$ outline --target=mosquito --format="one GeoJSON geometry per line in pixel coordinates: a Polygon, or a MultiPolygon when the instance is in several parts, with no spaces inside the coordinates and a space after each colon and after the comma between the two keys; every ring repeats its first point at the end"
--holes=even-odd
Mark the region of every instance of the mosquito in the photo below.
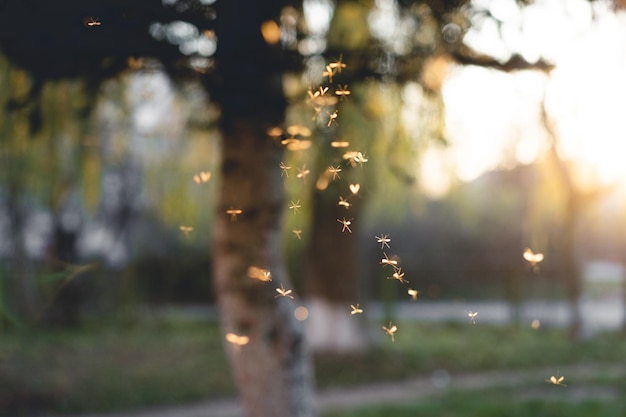
{"type": "Polygon", "coordinates": [[[397,260],[388,258],[387,254],[384,252],[383,251],[384,257],[383,259],[382,257],[380,264],[385,265],[389,265],[391,266],[395,269],[397,269],[397,264],[398,264],[397,260]]]}
{"type": "Polygon", "coordinates": [[[295,236],[296,238],[297,236],[298,240],[302,240],[301,239],[302,230],[298,229],[293,229],[292,232],[295,236]]]}
{"type": "Polygon", "coordinates": [[[531,266],[534,267],[540,262],[544,261],[544,254],[542,253],[534,253],[530,248],[526,248],[523,254],[523,258],[527,261],[528,261],[531,266]]]}
{"type": "Polygon", "coordinates": [[[278,296],[277,294],[274,298],[277,298],[281,296],[284,297],[288,297],[292,299],[294,299],[295,298],[291,295],[292,291],[291,289],[285,290],[282,284],[280,288],[276,288],[276,292],[278,292],[278,296]]]}
{"type": "Polygon", "coordinates": [[[332,180],[334,180],[338,178],[340,178],[339,174],[342,170],[339,166],[335,167],[332,166],[328,168],[328,172],[332,174],[332,180]]]}
{"type": "Polygon", "coordinates": [[[270,271],[266,269],[264,269],[254,266],[250,266],[248,269],[248,277],[254,279],[265,282],[272,281],[272,276],[270,271]]]}
{"type": "Polygon", "coordinates": [[[196,184],[200,184],[205,183],[209,181],[211,177],[211,173],[207,171],[202,171],[197,174],[193,176],[193,179],[196,184]]]}
{"type": "Polygon", "coordinates": [[[306,177],[309,173],[310,175],[310,170],[306,169],[306,167],[304,164],[303,166],[299,171],[297,175],[297,178],[301,178],[306,184],[306,177]]]}
{"type": "Polygon", "coordinates": [[[478,312],[466,311],[467,314],[469,318],[471,324],[476,324],[475,317],[477,316],[478,312]]]}
{"type": "Polygon", "coordinates": [[[288,179],[289,175],[288,170],[292,168],[291,166],[287,166],[284,162],[280,162],[279,167],[280,167],[282,171],[281,174],[281,178],[284,174],[288,179]]]}
{"type": "Polygon", "coordinates": [[[335,70],[329,65],[328,64],[322,74],[323,77],[328,77],[330,83],[331,82],[332,84],[332,78],[335,72],[335,70]]]}
{"type": "Polygon", "coordinates": [[[563,384],[562,382],[564,381],[565,377],[563,376],[558,377],[552,376],[548,379],[545,380],[555,385],[558,385],[566,387],[568,385],[563,384]]]}
{"type": "Polygon", "coordinates": [[[382,235],[380,236],[375,236],[375,239],[376,237],[378,243],[381,243],[381,249],[385,249],[384,248],[386,245],[389,249],[390,247],[388,243],[392,240],[387,236],[389,235],[382,235]]]}
{"type": "Polygon", "coordinates": [[[233,333],[227,333],[225,336],[226,340],[233,345],[235,350],[238,351],[242,348],[240,347],[243,346],[249,343],[249,337],[244,335],[241,336],[233,333]]]}
{"type": "Polygon", "coordinates": [[[340,83],[335,91],[335,94],[341,98],[339,99],[344,99],[342,98],[346,97],[351,94],[351,91],[349,90],[347,85],[342,86],[340,83]]]}
{"type": "Polygon", "coordinates": [[[237,216],[243,213],[244,212],[240,209],[231,208],[227,210],[226,209],[226,214],[229,214],[231,217],[231,221],[235,221],[237,220],[237,216]]]}
{"type": "Polygon", "coordinates": [[[346,200],[342,197],[340,195],[338,205],[343,206],[347,209],[351,206],[351,203],[346,200]]]}
{"type": "Polygon", "coordinates": [[[342,62],[342,54],[340,54],[340,56],[338,60],[334,62],[329,63],[328,66],[329,67],[336,70],[337,72],[341,72],[342,69],[346,68],[346,64],[342,62]]]}
{"type": "Polygon", "coordinates": [[[363,312],[364,311],[360,308],[358,302],[356,306],[352,305],[350,305],[352,309],[351,313],[349,314],[353,315],[358,314],[362,314],[363,312]]]}
{"type": "Polygon", "coordinates": [[[401,283],[406,284],[410,283],[408,281],[404,279],[404,275],[406,274],[401,272],[401,268],[397,268],[391,277],[387,277],[388,280],[392,280],[391,279],[399,281],[401,283]]]}
{"type": "Polygon", "coordinates": [[[345,220],[347,219],[344,217],[341,219],[343,220],[337,219],[338,222],[342,224],[342,232],[343,232],[347,229],[349,233],[353,233],[352,232],[349,226],[353,223],[350,222],[354,219],[345,220]]]}
{"type": "Polygon", "coordinates": [[[395,333],[398,329],[396,325],[393,325],[391,321],[389,323],[389,327],[383,326],[382,327],[383,330],[391,337],[391,341],[394,342],[395,342],[395,333]]]}
{"type": "Polygon", "coordinates": [[[417,294],[418,296],[419,292],[420,291],[409,288],[407,292],[411,297],[414,302],[417,298],[417,294]]]}
{"type": "Polygon", "coordinates": [[[332,123],[333,123],[337,124],[336,120],[338,116],[338,110],[333,111],[335,112],[329,114],[329,120],[327,124],[327,127],[330,127],[332,123]]]}
{"type": "Polygon", "coordinates": [[[179,228],[185,235],[187,239],[188,237],[189,239],[189,231],[190,233],[193,229],[193,227],[181,225],[179,228]]]}
{"type": "Polygon", "coordinates": [[[349,146],[351,144],[347,141],[339,141],[335,140],[330,142],[331,147],[336,148],[345,148],[349,146]]]}
{"type": "Polygon", "coordinates": [[[300,207],[301,209],[300,200],[297,201],[296,202],[292,201],[290,202],[289,209],[292,209],[294,212],[294,214],[298,214],[300,207]]]}
{"type": "Polygon", "coordinates": [[[101,22],[99,22],[99,18],[96,18],[95,20],[91,17],[87,18],[89,19],[86,24],[91,27],[96,26],[100,26],[101,24],[101,22]]]}

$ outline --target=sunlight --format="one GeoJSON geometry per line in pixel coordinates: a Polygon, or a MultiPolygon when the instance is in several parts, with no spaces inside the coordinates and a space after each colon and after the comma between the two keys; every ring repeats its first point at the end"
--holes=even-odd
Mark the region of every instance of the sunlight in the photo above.
{"type": "Polygon", "coordinates": [[[622,46],[626,40],[626,15],[613,13],[605,3],[591,5],[584,1],[542,0],[522,9],[515,9],[513,1],[475,0],[474,4],[485,9],[503,21],[500,29],[493,27],[493,20],[486,19],[468,33],[463,42],[478,50],[501,60],[508,59],[512,53],[519,53],[532,63],[541,56],[557,64],[548,81],[542,73],[529,71],[508,74],[479,67],[458,67],[453,69],[442,88],[446,106],[447,136],[452,146],[447,152],[457,177],[463,181],[471,181],[490,169],[532,163],[543,154],[550,144],[539,117],[545,94],[547,112],[559,135],[559,152],[565,159],[577,161],[579,173],[591,186],[615,182],[626,175],[626,165],[623,161],[625,129],[621,114],[621,104],[626,94],[626,82],[623,75],[626,68],[626,55],[622,46]]]}
{"type": "Polygon", "coordinates": [[[626,177],[626,165],[623,158],[626,153],[626,125],[623,119],[623,101],[626,96],[626,82],[624,75],[626,68],[626,54],[623,49],[623,45],[626,40],[626,15],[622,14],[615,15],[607,13],[599,18],[590,30],[575,47],[570,49],[553,74],[549,87],[546,107],[557,128],[561,141],[559,150],[564,157],[578,162],[580,174],[595,177],[595,181],[605,184],[612,183],[626,177]]]}

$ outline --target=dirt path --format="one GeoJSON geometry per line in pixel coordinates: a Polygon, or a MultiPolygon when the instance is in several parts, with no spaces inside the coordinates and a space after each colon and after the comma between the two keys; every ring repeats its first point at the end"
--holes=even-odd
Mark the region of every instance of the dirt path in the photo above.
{"type": "MultiPolygon", "coordinates": [[[[495,386],[504,387],[524,386],[519,393],[519,397],[542,398],[554,395],[565,401],[579,401],[589,398],[594,398],[608,401],[618,398],[619,390],[604,386],[600,389],[595,389],[583,383],[576,385],[576,379],[588,379],[592,377],[626,377],[626,364],[580,364],[561,368],[559,372],[567,377],[568,387],[562,391],[548,390],[545,380],[557,372],[553,369],[540,368],[528,370],[493,371],[457,374],[449,374],[442,370],[427,376],[422,376],[399,382],[392,382],[349,388],[328,389],[318,392],[317,406],[320,413],[364,406],[397,403],[408,403],[436,395],[444,394],[450,390],[478,390],[495,386]],[[527,388],[536,380],[537,389],[527,388]]],[[[215,400],[188,405],[114,414],[90,414],[79,417],[243,417],[242,409],[236,400],[215,400]]]]}

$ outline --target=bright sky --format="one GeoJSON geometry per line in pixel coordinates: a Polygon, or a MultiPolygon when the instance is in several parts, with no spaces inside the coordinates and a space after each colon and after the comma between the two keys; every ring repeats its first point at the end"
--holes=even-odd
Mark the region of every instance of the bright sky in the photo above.
{"type": "Polygon", "coordinates": [[[546,90],[548,114],[555,121],[561,138],[562,154],[568,158],[584,161],[598,179],[604,182],[626,177],[626,125],[623,110],[626,96],[626,14],[612,14],[605,3],[596,2],[592,8],[587,0],[537,0],[535,4],[522,10],[516,8],[514,0],[474,0],[475,4],[491,9],[491,13],[504,21],[500,35],[494,22],[487,20],[467,35],[465,41],[474,48],[504,61],[513,52],[521,53],[527,60],[533,61],[542,56],[555,63],[556,67],[548,81],[542,74],[527,72],[508,74],[476,67],[457,67],[453,69],[443,91],[446,107],[447,135],[453,145],[446,149],[433,149],[426,153],[423,167],[430,167],[422,177],[431,195],[436,196],[445,192],[446,166],[453,166],[457,177],[465,181],[473,180],[486,171],[501,166],[533,162],[547,147],[546,136],[539,118],[541,101],[546,90]]]}

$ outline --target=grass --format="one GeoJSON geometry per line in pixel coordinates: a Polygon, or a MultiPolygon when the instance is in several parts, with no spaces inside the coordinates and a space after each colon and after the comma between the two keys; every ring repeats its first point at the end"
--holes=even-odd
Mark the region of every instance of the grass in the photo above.
{"type": "MultiPolygon", "coordinates": [[[[580,388],[574,393],[560,387],[547,387],[554,390],[544,389],[540,390],[526,387],[505,388],[493,387],[486,389],[467,391],[453,391],[417,402],[384,406],[358,407],[346,411],[327,413],[322,417],[403,417],[426,416],[453,417],[559,417],[587,417],[591,416],[618,417],[626,415],[626,388],[622,383],[620,392],[615,392],[612,398],[602,397],[593,399],[583,393],[587,387],[580,388]]],[[[612,389],[608,385],[600,388],[612,389]]]]}
{"type": "MultiPolygon", "coordinates": [[[[180,321],[149,322],[132,325],[94,324],[75,330],[29,330],[5,332],[0,335],[0,411],[1,416],[27,416],[42,410],[52,413],[99,412],[183,403],[234,395],[235,391],[216,323],[180,321]]],[[[399,380],[431,373],[438,368],[453,372],[493,369],[516,369],[546,366],[556,370],[561,366],[582,362],[621,362],[626,355],[626,343],[615,334],[600,334],[591,339],[574,344],[567,340],[566,332],[556,329],[532,329],[525,327],[458,324],[427,324],[399,322],[396,342],[392,344],[380,329],[380,344],[370,352],[350,355],[316,355],[315,362],[318,387],[352,386],[388,380],[399,380]]]]}

